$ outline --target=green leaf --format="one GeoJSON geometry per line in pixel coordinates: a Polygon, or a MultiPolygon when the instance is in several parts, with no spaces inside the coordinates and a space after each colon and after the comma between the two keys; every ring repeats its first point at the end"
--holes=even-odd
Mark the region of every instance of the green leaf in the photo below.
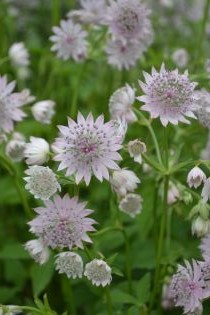
{"type": "Polygon", "coordinates": [[[107,259],[107,261],[108,265],[112,265],[113,263],[116,259],[119,253],[116,253],[114,254],[107,259]]]}
{"type": "Polygon", "coordinates": [[[54,261],[53,257],[51,257],[48,262],[44,265],[43,266],[35,265],[31,268],[31,276],[33,292],[35,296],[39,296],[45,289],[49,283],[53,276],[54,270],[54,261]]]}
{"type": "Polygon", "coordinates": [[[116,289],[114,289],[113,291],[112,289],[111,296],[114,303],[130,304],[134,305],[139,306],[139,301],[131,295],[120,290],[116,289]]]}
{"type": "Polygon", "coordinates": [[[28,254],[24,248],[22,244],[18,243],[12,243],[14,244],[9,244],[5,245],[1,251],[0,252],[0,258],[3,259],[28,259],[30,258],[28,254]]]}
{"type": "Polygon", "coordinates": [[[0,291],[0,299],[1,303],[10,303],[15,295],[19,290],[18,288],[5,287],[1,286],[0,291]]]}
{"type": "Polygon", "coordinates": [[[151,274],[150,273],[146,273],[138,282],[136,288],[136,294],[139,301],[139,302],[143,304],[149,301],[150,293],[151,278],[151,274]]]}
{"type": "Polygon", "coordinates": [[[122,271],[116,267],[113,267],[112,265],[112,273],[118,276],[123,277],[124,277],[124,275],[122,271]]]}

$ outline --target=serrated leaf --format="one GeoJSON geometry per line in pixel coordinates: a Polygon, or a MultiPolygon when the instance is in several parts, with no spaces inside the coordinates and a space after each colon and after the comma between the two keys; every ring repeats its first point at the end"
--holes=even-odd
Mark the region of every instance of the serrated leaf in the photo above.
{"type": "Polygon", "coordinates": [[[34,296],[39,296],[41,292],[43,292],[49,283],[52,278],[54,271],[54,260],[52,256],[45,265],[42,266],[38,265],[37,264],[32,267],[31,272],[32,287],[34,296]]]}
{"type": "Polygon", "coordinates": [[[143,304],[149,301],[150,293],[151,279],[151,275],[150,273],[146,273],[138,282],[136,288],[136,294],[139,301],[139,302],[143,304]]]}

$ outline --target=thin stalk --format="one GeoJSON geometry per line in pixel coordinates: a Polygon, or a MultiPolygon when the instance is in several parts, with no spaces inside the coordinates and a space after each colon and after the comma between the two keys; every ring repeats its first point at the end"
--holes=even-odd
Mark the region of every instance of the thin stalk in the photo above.
{"type": "Polygon", "coordinates": [[[108,315],[112,315],[113,314],[112,307],[112,301],[109,287],[105,287],[104,289],[106,298],[107,309],[107,313],[108,315]]]}
{"type": "Polygon", "coordinates": [[[76,310],[75,299],[72,287],[71,281],[65,277],[61,277],[61,284],[64,297],[65,300],[68,306],[71,315],[76,315],[76,310]]]}
{"type": "Polygon", "coordinates": [[[125,230],[126,229],[122,229],[122,233],[124,238],[125,244],[125,250],[126,266],[126,270],[128,282],[128,289],[130,294],[132,294],[132,276],[131,259],[131,253],[129,241],[127,234],[125,230]]]}
{"type": "Polygon", "coordinates": [[[15,187],[18,194],[22,203],[26,216],[30,218],[32,213],[31,214],[31,210],[28,204],[27,200],[20,184],[17,171],[13,164],[7,159],[4,155],[0,154],[0,160],[4,163],[2,163],[5,168],[9,171],[10,175],[12,175],[14,178],[15,187]]]}
{"type": "Polygon", "coordinates": [[[58,23],[60,19],[60,4],[61,4],[60,0],[52,0],[52,24],[54,25],[58,24],[58,23]]]}
{"type": "Polygon", "coordinates": [[[172,214],[172,210],[170,207],[167,211],[167,217],[166,232],[166,248],[167,252],[169,251],[171,242],[171,230],[172,214]]]}
{"type": "Polygon", "coordinates": [[[158,187],[157,183],[156,183],[154,191],[153,204],[153,210],[154,226],[154,238],[156,246],[157,249],[158,241],[157,243],[158,238],[158,234],[157,223],[156,225],[157,221],[157,208],[158,192],[158,187]]]}

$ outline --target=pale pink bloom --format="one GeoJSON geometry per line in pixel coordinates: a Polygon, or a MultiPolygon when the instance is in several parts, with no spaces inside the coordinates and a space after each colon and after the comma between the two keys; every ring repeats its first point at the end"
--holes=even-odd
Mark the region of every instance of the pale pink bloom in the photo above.
{"type": "Polygon", "coordinates": [[[17,42],[19,43],[15,43],[10,47],[9,52],[9,56],[14,67],[27,67],[29,64],[29,54],[26,48],[24,43],[22,42],[17,42]]]}
{"type": "Polygon", "coordinates": [[[204,202],[207,202],[210,198],[210,176],[205,182],[203,187],[201,195],[203,199],[204,202]]]}
{"type": "Polygon", "coordinates": [[[48,248],[46,247],[41,239],[36,239],[38,240],[31,240],[26,243],[25,244],[24,246],[25,248],[33,259],[38,263],[41,265],[46,263],[48,260],[50,256],[50,252],[48,248]]]}
{"type": "Polygon", "coordinates": [[[84,275],[91,281],[93,285],[99,286],[103,286],[104,287],[110,284],[112,279],[111,273],[111,269],[106,262],[100,259],[95,259],[90,262],[86,264],[85,269],[84,275]]]}
{"type": "Polygon", "coordinates": [[[70,198],[67,194],[62,198],[57,194],[53,199],[53,201],[49,200],[44,202],[45,207],[39,207],[34,209],[38,215],[36,218],[29,222],[30,227],[30,231],[38,237],[42,238],[46,245],[52,248],[68,248],[71,250],[74,246],[78,247],[83,248],[82,241],[88,242],[92,242],[87,233],[95,230],[93,226],[96,222],[92,219],[87,216],[93,212],[93,211],[85,208],[87,203],[83,202],[79,202],[77,197],[70,198]]]}
{"type": "Polygon", "coordinates": [[[119,209],[123,212],[127,214],[131,217],[133,218],[138,214],[141,212],[142,208],[142,204],[143,200],[141,196],[137,194],[129,193],[122,199],[121,200],[119,205],[119,209]]]}
{"type": "Polygon", "coordinates": [[[7,84],[7,80],[6,76],[1,77],[0,75],[0,130],[6,133],[7,133],[11,132],[14,128],[14,122],[19,121],[20,121],[27,115],[22,111],[21,107],[31,102],[33,99],[29,94],[29,90],[24,90],[20,93],[12,93],[15,87],[15,82],[13,81],[7,84]]]}
{"type": "Polygon", "coordinates": [[[72,20],[62,20],[60,23],[60,27],[56,26],[53,27],[53,32],[56,34],[52,36],[51,35],[50,39],[54,44],[51,49],[53,51],[57,52],[57,56],[62,59],[65,60],[71,58],[75,61],[78,62],[86,58],[87,54],[87,42],[86,38],[87,36],[87,32],[83,30],[81,26],[79,24],[75,24],[72,20]]]}
{"type": "Polygon", "coordinates": [[[125,69],[127,70],[135,65],[138,59],[142,56],[144,51],[145,51],[145,48],[141,43],[137,42],[127,42],[126,44],[119,40],[111,40],[113,39],[109,40],[105,49],[106,52],[108,56],[108,63],[113,66],[114,66],[120,70],[125,69]]]}
{"type": "Polygon", "coordinates": [[[77,254],[73,252],[67,251],[69,252],[62,252],[60,253],[56,256],[55,267],[56,265],[55,269],[58,270],[58,273],[61,274],[65,273],[66,274],[68,278],[73,278],[73,279],[77,278],[81,278],[83,274],[83,261],[81,257],[77,254]]]}
{"type": "Polygon", "coordinates": [[[201,249],[202,255],[205,260],[209,260],[210,262],[210,234],[207,234],[206,236],[202,238],[201,243],[199,247],[201,249]]]}
{"type": "Polygon", "coordinates": [[[120,40],[125,43],[130,41],[141,42],[144,47],[146,48],[152,43],[153,33],[149,16],[150,12],[146,4],[139,0],[110,0],[110,4],[107,11],[106,22],[108,26],[109,31],[114,39],[120,40]]]}
{"type": "Polygon", "coordinates": [[[178,189],[175,185],[171,183],[169,187],[167,201],[168,205],[170,205],[176,202],[180,197],[180,193],[178,189]]]}
{"type": "Polygon", "coordinates": [[[128,123],[133,122],[137,120],[137,118],[135,114],[132,109],[132,107],[135,101],[135,89],[134,89],[128,84],[125,85],[125,86],[116,90],[111,96],[109,102],[109,109],[111,116],[112,119],[118,119],[116,118],[124,119],[128,123]]]}
{"type": "Polygon", "coordinates": [[[77,185],[83,178],[88,186],[89,185],[92,174],[96,176],[101,182],[104,178],[109,180],[109,174],[108,170],[118,169],[120,167],[114,162],[121,160],[121,157],[117,151],[121,149],[121,135],[117,134],[116,127],[112,121],[105,123],[103,115],[99,116],[94,123],[92,114],[89,114],[86,120],[79,112],[77,119],[77,123],[70,118],[68,120],[68,127],[63,126],[59,126],[60,135],[56,140],[54,145],[61,153],[56,154],[54,159],[61,162],[58,169],[59,170],[67,169],[66,176],[76,175],[76,181],[77,185]]]}
{"type": "Polygon", "coordinates": [[[26,160],[27,164],[32,165],[41,165],[48,161],[49,159],[50,148],[48,143],[45,139],[36,137],[30,137],[30,142],[25,145],[25,149],[24,153],[26,160]]]}
{"type": "Polygon", "coordinates": [[[195,95],[194,90],[196,83],[191,83],[189,80],[187,71],[183,74],[179,74],[178,70],[168,71],[165,68],[164,64],[162,64],[159,74],[153,67],[152,71],[152,75],[144,72],[146,83],[140,81],[139,83],[145,95],[136,98],[140,101],[146,103],[141,108],[141,109],[149,112],[152,118],[160,117],[161,122],[165,127],[169,122],[175,125],[177,125],[180,120],[180,122],[189,123],[185,116],[193,118],[196,118],[193,112],[197,107],[195,104],[195,95]]]}
{"type": "Polygon", "coordinates": [[[89,23],[98,25],[103,23],[106,15],[107,5],[105,0],[79,0],[81,8],[78,10],[73,10],[69,12],[67,16],[70,18],[77,18],[80,22],[85,23],[89,23]]]}
{"type": "Polygon", "coordinates": [[[183,68],[187,66],[189,59],[189,55],[186,49],[182,48],[178,49],[176,49],[173,53],[171,58],[172,58],[173,61],[177,67],[183,68]]]}
{"type": "Polygon", "coordinates": [[[170,292],[170,296],[174,298],[175,306],[183,307],[184,313],[192,313],[202,309],[202,301],[204,297],[205,293],[205,282],[203,278],[201,269],[198,263],[194,259],[191,266],[188,261],[185,261],[185,267],[181,265],[178,265],[177,273],[173,275],[169,288],[170,292]]]}
{"type": "Polygon", "coordinates": [[[45,101],[41,101],[34,104],[31,109],[33,115],[36,120],[44,124],[50,124],[53,116],[55,113],[54,106],[55,108],[55,102],[51,100],[43,100],[45,101]]]}
{"type": "Polygon", "coordinates": [[[205,182],[206,178],[206,176],[204,172],[197,166],[192,169],[191,170],[188,174],[187,178],[187,182],[190,188],[192,187],[197,188],[203,183],[201,182],[205,182]]]}
{"type": "Polygon", "coordinates": [[[137,188],[141,181],[140,180],[133,171],[125,169],[120,169],[114,171],[110,180],[113,190],[120,196],[125,196],[128,192],[132,192],[137,188]]]}

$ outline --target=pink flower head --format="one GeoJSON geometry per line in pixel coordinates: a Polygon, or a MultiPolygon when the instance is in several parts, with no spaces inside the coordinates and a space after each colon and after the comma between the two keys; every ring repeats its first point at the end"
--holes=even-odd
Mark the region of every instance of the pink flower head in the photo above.
{"type": "Polygon", "coordinates": [[[199,311],[197,310],[202,310],[202,301],[204,297],[205,293],[205,283],[203,279],[202,272],[199,264],[193,259],[192,266],[188,261],[184,261],[186,266],[178,265],[177,273],[173,275],[169,288],[170,296],[174,299],[176,307],[177,306],[183,307],[185,313],[191,313],[199,311]]]}
{"type": "Polygon", "coordinates": [[[7,133],[11,132],[14,128],[14,122],[16,121],[20,121],[27,115],[22,111],[21,107],[26,104],[30,102],[31,102],[32,98],[29,94],[28,90],[23,90],[22,92],[18,93],[12,93],[15,87],[15,82],[13,81],[7,84],[7,80],[6,76],[0,76],[0,127],[1,131],[7,133]]]}
{"type": "Polygon", "coordinates": [[[71,198],[66,194],[62,199],[58,194],[54,197],[53,201],[50,200],[44,201],[45,207],[39,207],[34,209],[38,215],[36,218],[29,222],[30,227],[30,231],[42,239],[45,244],[53,249],[58,247],[61,248],[67,247],[71,250],[74,246],[83,247],[82,241],[91,242],[87,232],[95,230],[93,226],[96,222],[93,219],[86,217],[94,211],[85,208],[86,203],[78,202],[78,197],[71,198]]]}
{"type": "Polygon", "coordinates": [[[127,70],[135,65],[137,61],[142,55],[145,50],[145,47],[139,42],[132,42],[132,41],[125,43],[119,40],[109,40],[105,49],[105,50],[108,56],[108,63],[113,66],[114,66],[120,70],[124,69],[123,68],[127,70]]]}
{"type": "Polygon", "coordinates": [[[196,118],[193,112],[196,108],[195,101],[195,94],[194,89],[197,84],[195,82],[191,83],[189,80],[187,71],[183,74],[179,74],[178,70],[170,71],[166,71],[164,64],[162,64],[159,74],[153,67],[152,71],[152,75],[147,74],[149,73],[144,73],[146,84],[140,81],[139,83],[145,95],[136,98],[146,104],[140,108],[146,111],[150,112],[151,117],[154,118],[160,117],[161,122],[165,127],[169,122],[175,125],[180,121],[186,123],[190,123],[184,116],[196,118]]]}
{"type": "Polygon", "coordinates": [[[50,39],[54,44],[51,49],[52,51],[56,51],[58,57],[64,60],[71,58],[75,61],[78,62],[82,60],[86,57],[87,53],[87,40],[86,42],[87,33],[83,30],[79,24],[75,24],[73,21],[69,20],[62,20],[59,27],[56,26],[52,28],[55,35],[51,36],[50,39]]]}
{"type": "Polygon", "coordinates": [[[119,39],[125,43],[128,41],[141,41],[146,46],[148,46],[152,43],[153,33],[149,16],[150,12],[147,7],[146,4],[139,0],[111,0],[107,12],[107,19],[106,24],[108,25],[109,31],[114,39],[119,39]]]}
{"type": "Polygon", "coordinates": [[[58,127],[61,133],[54,145],[60,152],[53,158],[57,161],[61,161],[58,170],[67,169],[66,176],[70,176],[75,173],[76,175],[76,181],[77,185],[83,178],[88,186],[93,173],[101,182],[104,178],[109,180],[109,174],[108,169],[117,169],[119,168],[115,161],[121,160],[121,157],[117,151],[122,147],[119,136],[116,131],[116,127],[113,121],[104,124],[104,119],[103,115],[99,116],[94,123],[92,114],[89,114],[86,119],[79,113],[76,122],[69,118],[68,121],[68,127],[60,126],[58,127]]]}

